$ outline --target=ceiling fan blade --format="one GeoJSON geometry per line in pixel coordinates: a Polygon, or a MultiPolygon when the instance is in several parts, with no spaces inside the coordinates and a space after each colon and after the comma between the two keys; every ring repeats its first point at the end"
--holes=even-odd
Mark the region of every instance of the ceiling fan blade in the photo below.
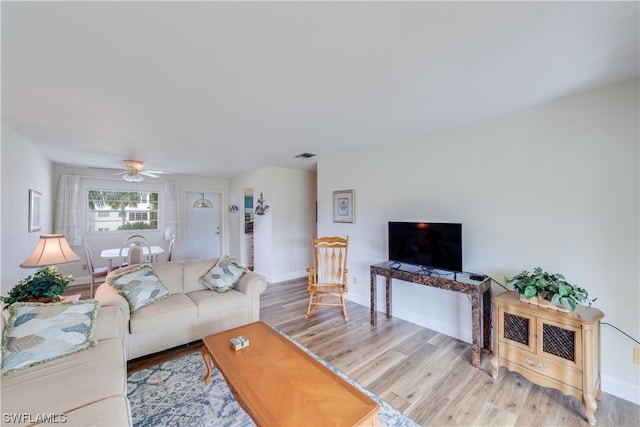
{"type": "Polygon", "coordinates": [[[121,175],[128,174],[131,172],[127,171],[121,171],[113,174],[116,175],[121,175]]]}
{"type": "Polygon", "coordinates": [[[153,173],[152,173],[145,171],[140,171],[139,174],[142,175],[154,178],[158,178],[159,176],[153,173]]]}
{"type": "Polygon", "coordinates": [[[71,165],[65,164],[65,166],[73,167],[86,168],[95,170],[112,171],[119,171],[123,169],[121,168],[113,168],[101,167],[89,166],[85,166],[71,165]]]}

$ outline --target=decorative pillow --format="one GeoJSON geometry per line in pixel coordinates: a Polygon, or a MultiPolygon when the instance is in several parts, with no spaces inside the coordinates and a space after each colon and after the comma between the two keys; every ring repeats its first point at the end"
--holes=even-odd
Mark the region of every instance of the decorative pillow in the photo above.
{"type": "Polygon", "coordinates": [[[199,282],[211,289],[218,292],[226,292],[232,289],[249,270],[246,268],[238,264],[226,255],[223,255],[215,265],[199,278],[199,282]]]}
{"type": "Polygon", "coordinates": [[[116,289],[128,302],[132,312],[170,296],[167,289],[157,276],[150,264],[141,264],[141,265],[109,278],[108,283],[116,289]]]}
{"type": "Polygon", "coordinates": [[[40,303],[13,303],[9,309],[10,317],[4,332],[2,342],[2,375],[24,369],[69,355],[87,348],[94,347],[97,343],[93,336],[93,331],[99,305],[98,300],[83,300],[85,301],[44,304],[40,303]]]}

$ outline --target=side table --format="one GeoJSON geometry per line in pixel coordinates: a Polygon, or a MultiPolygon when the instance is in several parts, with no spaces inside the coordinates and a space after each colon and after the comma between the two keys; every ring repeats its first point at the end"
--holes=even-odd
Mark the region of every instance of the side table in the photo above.
{"type": "Polygon", "coordinates": [[[387,261],[370,266],[371,302],[371,325],[375,326],[377,322],[377,311],[376,280],[378,275],[386,278],[385,296],[386,304],[386,318],[392,318],[392,279],[396,279],[437,288],[461,293],[469,295],[471,300],[472,342],[472,365],[480,368],[481,358],[481,346],[490,354],[491,306],[491,279],[487,277],[480,281],[471,279],[468,273],[458,272],[452,273],[453,279],[449,278],[427,275],[418,266],[413,266],[414,271],[410,270],[408,265],[403,268],[396,268],[392,266],[397,263],[387,261]]]}

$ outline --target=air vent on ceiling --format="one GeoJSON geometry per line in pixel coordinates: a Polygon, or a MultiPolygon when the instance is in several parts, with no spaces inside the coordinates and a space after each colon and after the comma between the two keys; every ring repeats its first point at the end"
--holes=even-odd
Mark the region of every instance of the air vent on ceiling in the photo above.
{"type": "Polygon", "coordinates": [[[294,156],[297,158],[310,158],[316,156],[316,154],[308,153],[307,152],[294,156]]]}

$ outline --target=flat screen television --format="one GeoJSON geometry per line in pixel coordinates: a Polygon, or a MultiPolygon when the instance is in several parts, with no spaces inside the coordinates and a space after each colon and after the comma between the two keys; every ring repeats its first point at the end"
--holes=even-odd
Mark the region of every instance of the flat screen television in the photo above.
{"type": "Polygon", "coordinates": [[[458,272],[462,271],[462,225],[458,223],[408,222],[388,222],[388,257],[390,261],[412,264],[428,268],[448,270],[458,272]]]}

